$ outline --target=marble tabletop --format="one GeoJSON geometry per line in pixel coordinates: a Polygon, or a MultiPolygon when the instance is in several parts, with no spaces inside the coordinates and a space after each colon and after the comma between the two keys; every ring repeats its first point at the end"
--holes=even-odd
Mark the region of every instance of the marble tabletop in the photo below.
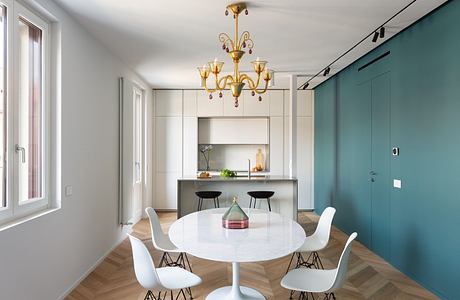
{"type": "Polygon", "coordinates": [[[175,221],[170,227],[169,234],[171,240],[180,250],[200,258],[224,262],[252,262],[270,260],[285,256],[294,252],[304,243],[305,233],[302,227],[296,222],[279,214],[257,209],[244,209],[249,218],[249,229],[226,229],[222,227],[221,218],[227,208],[220,208],[201,211],[189,214],[175,221]]]}

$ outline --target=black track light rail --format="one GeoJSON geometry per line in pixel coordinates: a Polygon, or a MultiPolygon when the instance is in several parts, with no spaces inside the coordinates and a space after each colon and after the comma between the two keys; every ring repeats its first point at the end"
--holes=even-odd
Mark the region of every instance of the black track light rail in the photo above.
{"type": "Polygon", "coordinates": [[[327,69],[328,71],[332,65],[352,51],[358,46],[370,37],[370,36],[375,35],[374,38],[377,37],[384,35],[384,31],[383,29],[383,33],[379,30],[404,11],[416,2],[418,0],[413,0],[392,16],[386,21],[381,25],[379,26],[374,30],[350,48],[322,69],[298,88],[298,90],[302,89],[306,89],[310,83],[310,81],[317,77],[321,74],[324,73],[328,74],[329,72],[326,73],[327,69]]]}

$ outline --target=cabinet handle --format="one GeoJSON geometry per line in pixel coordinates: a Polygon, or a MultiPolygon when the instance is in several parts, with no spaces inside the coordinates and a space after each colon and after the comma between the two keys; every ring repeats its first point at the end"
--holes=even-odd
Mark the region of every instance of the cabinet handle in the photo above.
{"type": "Polygon", "coordinates": [[[21,152],[22,154],[22,163],[26,163],[25,148],[20,146],[17,144],[16,143],[15,148],[16,153],[17,153],[21,152]]]}

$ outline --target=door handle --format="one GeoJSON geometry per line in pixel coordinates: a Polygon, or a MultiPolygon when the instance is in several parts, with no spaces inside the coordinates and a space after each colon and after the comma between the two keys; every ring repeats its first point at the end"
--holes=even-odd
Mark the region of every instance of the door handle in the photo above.
{"type": "Polygon", "coordinates": [[[16,143],[15,148],[16,153],[17,153],[21,152],[22,156],[22,163],[26,163],[26,159],[25,148],[20,146],[17,144],[16,143]]]}
{"type": "Polygon", "coordinates": [[[373,171],[371,171],[370,170],[369,175],[373,176],[377,175],[377,173],[373,171]]]}

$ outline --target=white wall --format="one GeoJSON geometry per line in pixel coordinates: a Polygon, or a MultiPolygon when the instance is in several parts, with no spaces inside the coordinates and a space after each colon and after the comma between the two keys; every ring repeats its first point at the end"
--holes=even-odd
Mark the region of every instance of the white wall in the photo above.
{"type": "MultiPolygon", "coordinates": [[[[118,77],[122,76],[129,80],[134,80],[146,90],[147,104],[152,102],[150,88],[137,77],[105,48],[62,10],[51,1],[39,0],[40,4],[47,9],[61,22],[62,28],[62,186],[73,185],[73,195],[69,197],[62,196],[62,209],[9,229],[0,232],[0,299],[20,300],[24,299],[51,300],[60,298],[103,256],[123,239],[127,228],[123,230],[117,225],[118,157],[118,77]]],[[[145,199],[151,199],[151,188],[149,194],[145,199]]]]}

